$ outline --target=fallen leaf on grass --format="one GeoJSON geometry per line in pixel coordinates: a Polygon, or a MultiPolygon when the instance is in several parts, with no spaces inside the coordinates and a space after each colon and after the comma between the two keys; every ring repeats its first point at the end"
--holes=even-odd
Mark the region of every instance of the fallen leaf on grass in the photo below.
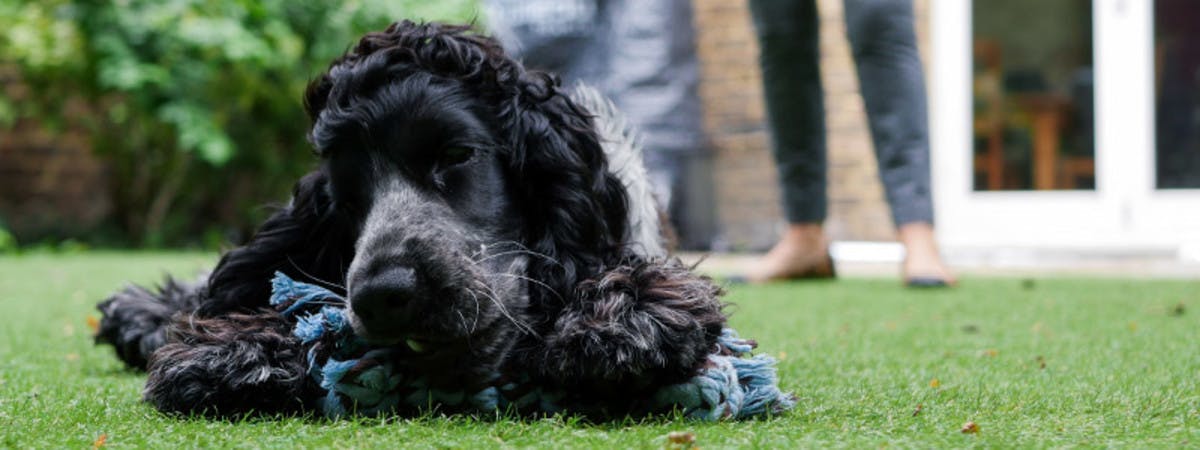
{"type": "Polygon", "coordinates": [[[1178,317],[1184,315],[1186,311],[1185,304],[1181,301],[1172,308],[1169,313],[1170,316],[1178,317]]]}
{"type": "Polygon", "coordinates": [[[1047,338],[1054,337],[1054,331],[1050,330],[1049,326],[1047,326],[1043,323],[1037,322],[1030,326],[1030,332],[1033,332],[1033,336],[1034,335],[1047,338]]]}
{"type": "Polygon", "coordinates": [[[964,423],[960,431],[965,434],[974,434],[979,432],[979,428],[977,424],[972,421],[967,421],[969,422],[964,423]]]}
{"type": "Polygon", "coordinates": [[[684,446],[692,444],[695,442],[696,438],[695,434],[691,432],[674,431],[667,434],[668,445],[675,445],[684,446]]]}
{"type": "Polygon", "coordinates": [[[100,324],[98,319],[94,316],[89,315],[86,319],[86,323],[89,329],[94,333],[98,332],[100,324]]]}
{"type": "Polygon", "coordinates": [[[936,378],[932,378],[929,383],[930,388],[936,388],[940,387],[940,381],[936,378]]]}
{"type": "Polygon", "coordinates": [[[994,357],[998,356],[998,350],[994,349],[987,349],[980,352],[980,356],[983,357],[994,357]]]}
{"type": "Polygon", "coordinates": [[[922,404],[918,404],[914,410],[912,414],[913,418],[921,413],[923,409],[923,405],[922,404]]]}
{"type": "Polygon", "coordinates": [[[95,439],[92,445],[93,449],[98,449],[104,446],[108,435],[102,433],[95,439]]]}
{"type": "Polygon", "coordinates": [[[1130,321],[1128,325],[1129,330],[1132,332],[1136,332],[1138,328],[1138,324],[1134,321],[1130,321]]]}
{"type": "Polygon", "coordinates": [[[66,355],[65,354],[65,359],[70,362],[73,362],[79,360],[80,356],[76,353],[70,353],[66,355]]]}

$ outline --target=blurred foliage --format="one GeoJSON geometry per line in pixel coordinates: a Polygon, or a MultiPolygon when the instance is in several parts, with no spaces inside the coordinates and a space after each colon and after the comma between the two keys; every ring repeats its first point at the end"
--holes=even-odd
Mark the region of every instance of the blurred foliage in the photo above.
{"type": "Polygon", "coordinates": [[[400,18],[470,22],[476,15],[476,0],[359,0],[343,1],[245,0],[0,0],[0,69],[16,72],[21,88],[0,90],[0,125],[11,126],[20,120],[29,120],[56,131],[81,130],[110,169],[115,224],[129,244],[150,245],[213,242],[212,236],[244,236],[267,211],[256,205],[285,199],[292,182],[314,164],[305,136],[308,124],[300,99],[306,83],[366,31],[377,30],[400,18]]]}
{"type": "Polygon", "coordinates": [[[0,225],[0,255],[11,253],[15,253],[18,249],[18,244],[14,236],[3,227],[3,225],[0,225]]]}

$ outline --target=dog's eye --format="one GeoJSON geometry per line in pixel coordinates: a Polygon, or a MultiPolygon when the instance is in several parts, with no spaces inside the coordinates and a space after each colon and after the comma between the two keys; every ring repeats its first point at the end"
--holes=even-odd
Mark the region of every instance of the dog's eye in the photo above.
{"type": "Polygon", "coordinates": [[[470,160],[475,155],[475,150],[468,147],[455,146],[445,148],[442,152],[439,161],[439,165],[444,168],[462,164],[470,160]]]}

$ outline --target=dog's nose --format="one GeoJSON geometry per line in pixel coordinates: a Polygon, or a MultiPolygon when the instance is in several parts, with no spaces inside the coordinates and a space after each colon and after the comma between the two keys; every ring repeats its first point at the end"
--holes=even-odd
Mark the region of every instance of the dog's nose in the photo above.
{"type": "Polygon", "coordinates": [[[350,301],[352,310],[359,318],[367,329],[381,331],[392,328],[405,318],[406,306],[421,296],[423,289],[416,271],[412,267],[402,266],[392,266],[354,286],[350,301]]]}

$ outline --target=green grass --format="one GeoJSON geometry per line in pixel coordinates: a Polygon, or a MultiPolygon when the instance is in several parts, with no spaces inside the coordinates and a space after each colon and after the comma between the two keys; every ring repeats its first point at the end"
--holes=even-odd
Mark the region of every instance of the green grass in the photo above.
{"type": "Polygon", "coordinates": [[[851,280],[730,289],[735,325],[743,334],[758,339],[764,352],[780,356],[782,384],[801,398],[795,412],[769,420],[712,424],[665,418],[592,425],[570,418],[532,420],[425,417],[417,419],[348,420],[260,419],[237,423],[166,417],[138,401],[143,375],[124,371],[107,348],[92,346],[86,318],[95,314],[93,304],[126,281],[156,282],[165,271],[188,274],[212,263],[213,255],[101,253],[66,256],[44,255],[0,258],[0,447],[83,448],[104,434],[106,446],[143,448],[240,447],[532,447],[662,448],[670,431],[693,432],[699,447],[887,447],[1200,446],[1200,282],[1168,281],[967,278],[959,288],[942,292],[905,290],[887,280],[851,280]],[[972,436],[958,431],[967,420],[977,423],[980,431],[972,436]]]}

